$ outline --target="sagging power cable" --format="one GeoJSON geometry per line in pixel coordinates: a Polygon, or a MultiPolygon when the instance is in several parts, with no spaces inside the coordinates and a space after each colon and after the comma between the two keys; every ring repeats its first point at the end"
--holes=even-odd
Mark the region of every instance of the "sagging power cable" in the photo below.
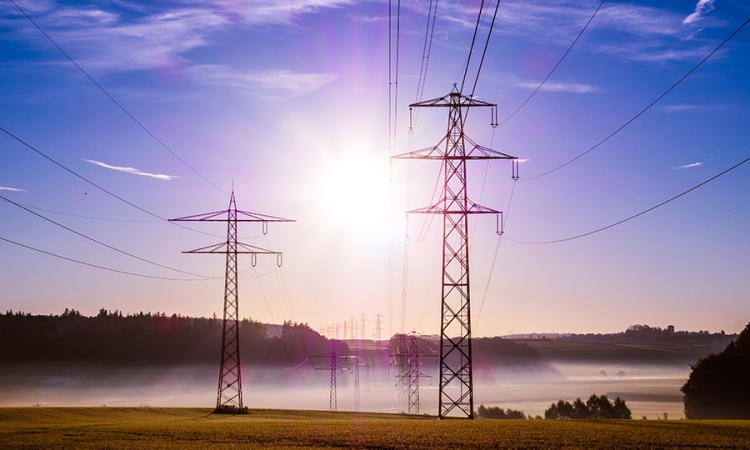
{"type": "Polygon", "coordinates": [[[497,125],[502,126],[519,112],[537,93],[545,84],[567,56],[586,30],[603,5],[606,0],[602,0],[599,5],[575,39],[556,64],[539,85],[522,103],[519,107],[515,110],[506,118],[497,125]]]}
{"type": "Polygon", "coordinates": [[[534,176],[520,179],[519,181],[528,181],[540,178],[550,174],[576,161],[600,146],[625,128],[632,123],[657,103],[668,94],[682,82],[686,79],[745,27],[750,22],[750,18],[743,23],[732,33],[696,65],[691,69],[676,82],[648,105],[621,126],[587,150],[570,160],[550,170],[534,176]]]}
{"type": "Polygon", "coordinates": [[[748,158],[740,162],[718,174],[687,190],[658,204],[631,216],[606,226],[581,234],[561,239],[545,241],[533,242],[516,240],[505,237],[509,241],[521,244],[539,245],[544,244],[554,244],[573,240],[592,235],[606,230],[622,224],[646,214],[679,198],[703,186],[750,161],[750,156],[748,158]]]}
{"type": "Polygon", "coordinates": [[[87,78],[107,97],[135,123],[160,145],[185,166],[202,179],[227,197],[231,196],[208,179],[189,164],[154,134],[134,116],[105,89],[90,75],[49,35],[17,4],[15,0],[10,0],[17,9],[79,70],[87,78]]]}

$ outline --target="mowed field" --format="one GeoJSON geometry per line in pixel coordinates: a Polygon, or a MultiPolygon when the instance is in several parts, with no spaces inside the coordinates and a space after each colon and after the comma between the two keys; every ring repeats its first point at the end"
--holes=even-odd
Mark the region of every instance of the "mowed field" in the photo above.
{"type": "Polygon", "coordinates": [[[364,449],[536,449],[664,449],[701,448],[750,449],[750,421],[557,421],[535,420],[438,420],[434,417],[354,413],[282,410],[251,410],[250,414],[238,416],[212,415],[210,409],[170,408],[0,408],[0,449],[220,449],[243,448],[286,449],[359,448],[364,449]]]}

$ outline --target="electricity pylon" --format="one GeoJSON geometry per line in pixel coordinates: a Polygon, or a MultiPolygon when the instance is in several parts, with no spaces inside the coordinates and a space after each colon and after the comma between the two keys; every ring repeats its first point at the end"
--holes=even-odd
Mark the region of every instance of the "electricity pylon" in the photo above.
{"type": "Polygon", "coordinates": [[[243,406],[242,391],[239,335],[239,323],[238,254],[250,254],[252,266],[256,265],[258,254],[269,254],[277,256],[277,265],[281,266],[281,252],[276,252],[239,242],[237,238],[237,222],[261,222],[263,231],[266,235],[269,222],[294,222],[292,220],[245,211],[237,210],[234,191],[232,191],[228,210],[183,217],[169,220],[177,222],[228,222],[227,241],[221,243],[189,251],[182,253],[226,254],[226,260],[223,322],[222,343],[222,351],[216,407],[214,413],[246,413],[247,409],[243,406]]]}
{"type": "Polygon", "coordinates": [[[361,407],[360,384],[360,375],[359,368],[360,364],[359,349],[355,354],[353,371],[354,370],[355,383],[354,400],[354,408],[356,412],[359,412],[361,407]]]}
{"type": "Polygon", "coordinates": [[[399,389],[399,401],[406,402],[408,414],[419,414],[420,409],[419,402],[419,378],[431,377],[420,371],[420,363],[422,355],[418,347],[418,342],[416,332],[410,334],[398,334],[394,336],[396,341],[393,347],[392,359],[399,370],[399,375],[396,376],[399,389]]]}
{"type": "Polygon", "coordinates": [[[330,363],[328,367],[315,368],[315,370],[328,370],[330,374],[329,408],[330,411],[337,411],[337,376],[336,372],[338,368],[338,357],[336,351],[336,345],[334,342],[330,355],[328,355],[330,363]]]}
{"type": "MultiPolygon", "coordinates": [[[[392,157],[398,159],[441,160],[443,167],[443,182],[442,197],[436,204],[406,212],[417,214],[439,214],[443,216],[443,245],[440,360],[439,404],[438,417],[442,419],[454,411],[470,419],[474,418],[470,307],[468,221],[468,216],[475,214],[494,214],[500,216],[500,212],[472,202],[467,196],[467,160],[507,159],[512,161],[512,177],[517,178],[518,158],[478,145],[464,134],[464,121],[470,107],[492,107],[492,125],[496,124],[496,105],[462,95],[454,86],[452,92],[442,97],[412,104],[410,108],[439,107],[448,108],[448,122],[447,133],[435,146],[392,157]]],[[[498,234],[501,222],[498,217],[498,234]]]]}
{"type": "Polygon", "coordinates": [[[419,378],[427,376],[420,372],[420,360],[421,355],[417,343],[417,336],[413,334],[406,337],[407,342],[406,346],[408,362],[408,383],[409,387],[408,404],[408,413],[417,415],[420,411],[419,402],[419,378]]]}

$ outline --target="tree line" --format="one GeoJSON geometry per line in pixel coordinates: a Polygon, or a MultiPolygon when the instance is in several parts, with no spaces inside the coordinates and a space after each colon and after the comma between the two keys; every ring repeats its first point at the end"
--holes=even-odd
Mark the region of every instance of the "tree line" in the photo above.
{"type": "MultiPolygon", "coordinates": [[[[199,364],[215,364],[220,358],[223,320],[218,318],[187,317],[176,314],[169,316],[164,313],[143,313],[123,315],[120,311],[100,310],[97,316],[88,317],[73,309],[67,309],[60,315],[35,315],[10,311],[0,315],[0,356],[0,361],[8,363],[65,363],[139,366],[146,365],[199,364]]],[[[304,324],[284,322],[280,336],[268,337],[265,324],[244,318],[239,325],[239,338],[243,361],[250,364],[277,365],[295,365],[306,359],[308,354],[322,354],[330,352],[331,342],[304,324]]],[[[337,343],[339,353],[346,353],[345,344],[337,343]]]]}
{"type": "Polygon", "coordinates": [[[750,322],[739,335],[736,341],[730,342],[724,350],[717,354],[712,354],[698,360],[695,364],[691,365],[692,371],[687,381],[682,387],[685,416],[689,419],[750,419],[750,322]]]}

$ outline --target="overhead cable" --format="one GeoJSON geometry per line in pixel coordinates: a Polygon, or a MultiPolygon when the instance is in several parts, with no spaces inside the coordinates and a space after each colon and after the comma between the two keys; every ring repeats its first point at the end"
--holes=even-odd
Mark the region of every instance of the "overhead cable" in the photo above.
{"type": "Polygon", "coordinates": [[[171,222],[166,218],[160,216],[137,205],[119,196],[88,179],[47,155],[1,126],[0,125],[0,130],[26,147],[64,170],[92,186],[99,190],[144,213],[162,221],[173,224],[182,228],[198,233],[216,237],[215,235],[190,228],[175,222],[171,222]]]}
{"type": "Polygon", "coordinates": [[[468,72],[471,59],[478,31],[479,31],[481,19],[484,8],[484,0],[482,0],[478,11],[477,20],[471,44],[469,51],[462,80],[461,85],[459,92],[463,92],[463,90],[468,72]]]}
{"type": "Polygon", "coordinates": [[[527,181],[537,179],[552,173],[576,161],[595,149],[607,141],[633,122],[647,111],[663,98],[696,70],[721,48],[750,22],[749,18],[742,24],[720,44],[676,82],[647,106],[621,126],[587,150],[565,163],[543,173],[530,177],[520,179],[520,181],[527,181]]]}
{"type": "Polygon", "coordinates": [[[27,245],[8,239],[0,237],[0,240],[12,244],[40,253],[57,258],[83,265],[99,269],[122,274],[144,278],[174,281],[206,281],[206,278],[193,278],[189,279],[164,277],[154,276],[119,270],[108,267],[86,262],[64,256],[43,250],[27,245]]]}
{"type": "Polygon", "coordinates": [[[427,21],[420,68],[420,73],[417,86],[416,101],[417,102],[421,101],[425,85],[434,34],[436,17],[438,5],[438,0],[430,0],[430,2],[427,17],[427,21]]]}
{"type": "MultiPolygon", "coordinates": [[[[499,235],[497,241],[485,288],[480,307],[475,322],[475,328],[478,328],[479,322],[483,309],[490,285],[495,266],[498,258],[500,248],[504,235],[499,235]]],[[[504,229],[508,219],[514,196],[517,180],[514,180],[506,212],[502,219],[502,229],[504,229]]]]}
{"type": "Polygon", "coordinates": [[[5,201],[34,215],[42,219],[68,231],[90,241],[122,254],[149,264],[172,271],[205,279],[216,279],[214,278],[177,269],[158,263],[149,260],[138,256],[115,247],[93,238],[87,235],[61,224],[15,202],[1,195],[0,198],[5,201]]]}
{"type": "Polygon", "coordinates": [[[486,54],[496,19],[500,4],[500,0],[497,0],[495,9],[490,28],[488,32],[487,37],[482,55],[476,75],[475,79],[470,96],[474,95],[475,91],[486,54]]]}
{"type": "Polygon", "coordinates": [[[142,223],[147,222],[158,222],[158,219],[141,220],[127,219],[118,219],[87,216],[69,213],[53,210],[43,208],[19,203],[19,205],[35,210],[56,214],[85,219],[101,221],[118,222],[142,223]]]}
{"type": "Polygon", "coordinates": [[[515,240],[505,237],[509,241],[521,244],[539,245],[542,244],[554,244],[573,240],[592,235],[617,226],[641,216],[669,203],[699,188],[750,161],[750,156],[748,158],[740,162],[718,174],[687,190],[673,197],[647,209],[622,220],[606,226],[578,235],[556,240],[534,242],[515,240]]]}
{"type": "Polygon", "coordinates": [[[602,0],[581,31],[563,55],[557,63],[547,75],[537,88],[529,95],[517,109],[506,118],[497,125],[502,126],[519,112],[544,85],[560,65],[575,45],[586,30],[603,5],[606,0],[602,0]]]}
{"type": "Polygon", "coordinates": [[[103,93],[118,107],[134,122],[159,144],[185,166],[201,178],[220,192],[229,197],[229,194],[212,182],[184,160],[168,146],[156,136],[137,119],[120,103],[92,77],[64,50],[17,4],[15,0],[10,0],[23,15],[75,66],[103,93]]]}

